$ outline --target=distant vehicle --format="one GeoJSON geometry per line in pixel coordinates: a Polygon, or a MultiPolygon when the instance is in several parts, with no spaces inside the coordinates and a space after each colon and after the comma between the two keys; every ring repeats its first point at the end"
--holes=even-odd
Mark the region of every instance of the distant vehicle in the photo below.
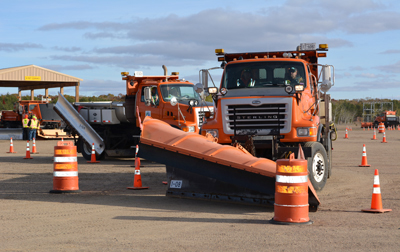
{"type": "Polygon", "coordinates": [[[46,129],[54,129],[59,127],[61,123],[61,119],[55,111],[53,110],[54,104],[50,104],[46,101],[28,100],[25,100],[14,103],[14,109],[11,111],[2,111],[0,123],[1,127],[6,128],[22,128],[22,119],[26,114],[29,115],[34,114],[40,122],[41,128],[46,129]]]}
{"type": "Polygon", "coordinates": [[[399,118],[400,117],[396,116],[396,111],[385,111],[377,115],[373,121],[374,122],[362,122],[361,124],[361,128],[370,128],[375,127],[373,128],[378,128],[379,123],[383,122],[386,129],[388,126],[392,126],[397,127],[399,124],[399,118]]]}

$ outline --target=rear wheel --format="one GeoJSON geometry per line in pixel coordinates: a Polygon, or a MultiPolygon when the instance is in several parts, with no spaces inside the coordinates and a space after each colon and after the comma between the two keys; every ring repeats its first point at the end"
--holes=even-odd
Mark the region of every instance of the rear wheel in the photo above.
{"type": "Polygon", "coordinates": [[[311,157],[307,157],[308,164],[309,178],[315,190],[319,191],[323,189],[326,183],[328,176],[328,170],[329,168],[327,155],[326,151],[321,143],[317,142],[308,142],[303,146],[307,147],[311,147],[311,157]]]}
{"type": "MultiPolygon", "coordinates": [[[[82,155],[85,159],[90,161],[91,160],[92,146],[85,142],[86,141],[80,140],[79,140],[78,144],[80,144],[80,150],[82,151],[82,155]]],[[[105,151],[103,151],[103,153],[99,155],[96,152],[96,160],[101,160],[105,158],[105,151]]]]}

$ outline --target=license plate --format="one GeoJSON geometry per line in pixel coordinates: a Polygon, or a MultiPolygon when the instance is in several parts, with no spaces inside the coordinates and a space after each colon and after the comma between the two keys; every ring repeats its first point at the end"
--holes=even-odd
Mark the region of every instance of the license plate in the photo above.
{"type": "Polygon", "coordinates": [[[182,186],[182,180],[171,180],[170,184],[170,188],[176,188],[180,189],[182,186]]]}

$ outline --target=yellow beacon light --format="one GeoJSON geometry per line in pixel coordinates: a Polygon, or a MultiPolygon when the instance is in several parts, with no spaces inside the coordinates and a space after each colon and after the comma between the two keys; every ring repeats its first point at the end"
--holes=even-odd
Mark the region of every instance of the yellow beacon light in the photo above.
{"type": "Polygon", "coordinates": [[[224,54],[224,49],[215,49],[215,53],[218,54],[224,54]]]}
{"type": "Polygon", "coordinates": [[[324,49],[328,49],[328,44],[319,44],[319,48],[324,49]]]}

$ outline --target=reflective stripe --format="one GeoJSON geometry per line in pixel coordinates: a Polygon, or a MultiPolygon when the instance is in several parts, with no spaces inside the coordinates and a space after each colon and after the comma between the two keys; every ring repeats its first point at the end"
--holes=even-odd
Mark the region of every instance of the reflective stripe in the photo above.
{"type": "Polygon", "coordinates": [[[374,178],[374,185],[379,185],[380,184],[379,181],[379,175],[375,175],[374,178]]]}
{"type": "Polygon", "coordinates": [[[282,205],[274,203],[274,205],[284,207],[308,207],[309,205],[310,204],[300,205],[282,205]]]}
{"type": "Polygon", "coordinates": [[[77,162],[77,157],[54,157],[54,161],[55,163],[60,162],[77,162]]]}
{"type": "Polygon", "coordinates": [[[276,175],[276,182],[283,183],[306,183],[308,178],[308,176],[307,175],[303,176],[292,176],[276,175]]]}
{"type": "Polygon", "coordinates": [[[296,165],[298,166],[281,165],[279,165],[277,170],[278,172],[287,173],[294,173],[305,172],[307,171],[307,167],[300,166],[296,165]]]}
{"type": "Polygon", "coordinates": [[[68,171],[70,172],[64,171],[54,171],[53,174],[54,177],[71,177],[78,176],[78,172],[76,171],[68,171]]]}
{"type": "Polygon", "coordinates": [[[279,193],[296,194],[302,194],[307,193],[308,187],[307,185],[303,186],[283,186],[277,185],[276,187],[276,191],[274,192],[279,193]]]}
{"type": "Polygon", "coordinates": [[[381,194],[380,187],[374,187],[373,190],[373,194],[381,194]]]}
{"type": "Polygon", "coordinates": [[[140,175],[140,170],[135,170],[135,175],[140,175]]]}
{"type": "Polygon", "coordinates": [[[363,151],[362,156],[367,156],[365,152],[364,153],[363,151]]]}

